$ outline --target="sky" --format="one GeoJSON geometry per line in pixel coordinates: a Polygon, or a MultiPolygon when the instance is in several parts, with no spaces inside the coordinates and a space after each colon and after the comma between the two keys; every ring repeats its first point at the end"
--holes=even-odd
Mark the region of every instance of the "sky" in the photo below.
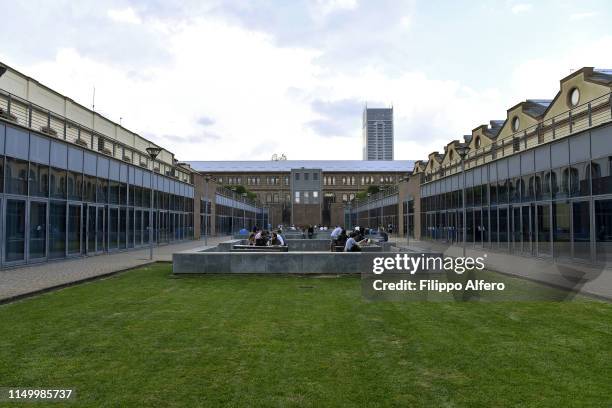
{"type": "Polygon", "coordinates": [[[290,159],[362,159],[361,121],[363,108],[394,106],[395,132],[395,159],[420,160],[490,120],[506,118],[506,110],[524,99],[552,99],[559,88],[559,80],[584,65],[612,69],[612,5],[609,0],[555,1],[502,0],[497,1],[305,0],[193,0],[168,2],[159,0],[113,1],[33,0],[16,2],[0,0],[2,12],[0,61],[90,108],[95,87],[95,111],[175,153],[178,160],[269,160],[273,154],[284,154],[290,159]]]}

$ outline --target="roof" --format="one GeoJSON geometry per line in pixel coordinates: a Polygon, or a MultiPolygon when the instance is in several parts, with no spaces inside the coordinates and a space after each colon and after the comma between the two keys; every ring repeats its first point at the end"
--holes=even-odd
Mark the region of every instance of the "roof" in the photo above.
{"type": "Polygon", "coordinates": [[[322,171],[331,172],[408,172],[413,170],[414,164],[413,160],[374,161],[354,160],[281,160],[277,161],[267,160],[261,160],[259,161],[193,161],[187,162],[195,170],[201,172],[288,172],[292,169],[305,168],[314,169],[319,167],[322,171]]]}
{"type": "Polygon", "coordinates": [[[609,84],[612,83],[612,69],[603,69],[595,68],[592,75],[591,75],[589,79],[605,84],[609,84]]]}
{"type": "Polygon", "coordinates": [[[538,99],[528,99],[524,105],[524,111],[531,116],[536,118],[542,116],[546,111],[550,104],[551,104],[552,100],[538,99]]]}

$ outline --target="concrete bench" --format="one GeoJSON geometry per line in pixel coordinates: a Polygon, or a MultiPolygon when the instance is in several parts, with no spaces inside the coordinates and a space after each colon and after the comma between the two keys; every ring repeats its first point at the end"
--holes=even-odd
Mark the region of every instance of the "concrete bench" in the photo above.
{"type": "Polygon", "coordinates": [[[288,252],[288,246],[263,246],[241,245],[235,245],[231,248],[230,252],[288,252]]]}

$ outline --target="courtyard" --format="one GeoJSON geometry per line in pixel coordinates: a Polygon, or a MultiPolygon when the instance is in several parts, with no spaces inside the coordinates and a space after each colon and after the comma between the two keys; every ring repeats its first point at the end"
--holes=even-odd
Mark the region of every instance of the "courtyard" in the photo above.
{"type": "MultiPolygon", "coordinates": [[[[178,277],[171,274],[171,264],[157,263],[102,279],[27,298],[0,306],[0,376],[3,384],[24,387],[58,387],[75,389],[76,398],[68,406],[375,406],[568,406],[610,406],[612,391],[612,304],[579,296],[565,302],[368,302],[361,297],[359,276],[217,275],[178,277]]],[[[536,283],[505,277],[505,282],[517,290],[542,289],[536,283]]]]}

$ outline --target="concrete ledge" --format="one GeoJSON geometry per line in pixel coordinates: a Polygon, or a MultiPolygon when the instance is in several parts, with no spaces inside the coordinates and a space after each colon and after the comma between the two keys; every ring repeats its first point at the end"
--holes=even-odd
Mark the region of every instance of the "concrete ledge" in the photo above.
{"type": "Polygon", "coordinates": [[[396,253],[380,253],[381,248],[376,252],[346,253],[318,252],[296,252],[278,253],[206,252],[191,250],[173,254],[173,274],[230,274],[234,273],[247,274],[353,274],[362,272],[367,268],[371,268],[374,257],[385,256],[392,256],[396,253]]]}

